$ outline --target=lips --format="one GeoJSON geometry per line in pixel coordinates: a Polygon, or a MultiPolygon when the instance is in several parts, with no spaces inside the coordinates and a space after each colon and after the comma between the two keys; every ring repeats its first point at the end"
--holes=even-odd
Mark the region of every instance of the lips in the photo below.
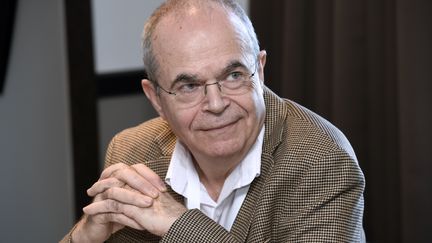
{"type": "Polygon", "coordinates": [[[241,112],[227,112],[218,116],[205,114],[205,113],[195,119],[192,125],[192,129],[196,131],[204,131],[221,130],[225,128],[227,128],[233,125],[234,125],[244,118],[244,117],[241,112]]]}
{"type": "Polygon", "coordinates": [[[200,130],[205,131],[209,131],[222,129],[230,126],[236,123],[238,121],[236,121],[232,122],[218,125],[214,125],[214,124],[210,127],[208,127],[200,129],[200,130]]]}
{"type": "Polygon", "coordinates": [[[236,117],[231,117],[231,119],[223,119],[225,120],[218,119],[208,120],[204,122],[203,120],[200,124],[200,126],[196,126],[197,129],[195,130],[206,131],[216,131],[225,129],[230,127],[238,123],[241,118],[240,116],[234,116],[236,117]]]}

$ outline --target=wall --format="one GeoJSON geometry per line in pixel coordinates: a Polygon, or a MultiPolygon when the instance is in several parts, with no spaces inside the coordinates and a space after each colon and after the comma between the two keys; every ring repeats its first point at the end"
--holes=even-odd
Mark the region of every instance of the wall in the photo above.
{"type": "MultiPolygon", "coordinates": [[[[98,74],[103,74],[142,69],[141,53],[140,48],[140,37],[144,22],[150,15],[153,10],[163,2],[160,0],[152,0],[148,1],[134,0],[127,1],[127,4],[116,0],[93,0],[92,5],[93,39],[95,72],[98,74]]],[[[138,124],[157,115],[146,98],[144,94],[130,94],[120,96],[99,98],[97,105],[98,112],[99,144],[99,168],[103,168],[104,158],[106,149],[109,142],[115,134],[124,129],[138,124]]],[[[136,80],[137,86],[141,80],[136,80]]]]}
{"type": "Polygon", "coordinates": [[[419,0],[309,1],[293,0],[275,1],[251,1],[251,14],[261,45],[268,51],[265,80],[276,93],[294,100],[327,118],[344,132],[354,149],[366,179],[364,225],[367,242],[430,242],[432,237],[431,225],[432,211],[432,164],[430,160],[432,111],[432,64],[432,0],[419,0]]]}
{"type": "Polygon", "coordinates": [[[0,99],[0,188],[1,242],[58,242],[72,223],[72,180],[67,81],[66,77],[63,2],[55,0],[19,0],[18,5],[12,47],[5,87],[0,99]]]}
{"type": "Polygon", "coordinates": [[[400,138],[399,152],[401,160],[400,179],[401,188],[402,242],[429,242],[432,237],[431,224],[432,210],[432,161],[430,156],[432,131],[432,111],[431,107],[432,101],[432,46],[432,30],[431,26],[432,20],[432,2],[425,0],[397,0],[398,28],[398,73],[399,77],[398,84],[399,105],[400,109],[398,115],[400,138]]]}

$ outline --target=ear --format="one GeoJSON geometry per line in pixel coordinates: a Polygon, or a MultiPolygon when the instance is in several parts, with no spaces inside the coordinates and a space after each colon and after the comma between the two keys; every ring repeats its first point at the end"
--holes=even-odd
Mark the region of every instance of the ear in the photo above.
{"type": "Polygon", "coordinates": [[[264,69],[266,62],[266,58],[267,54],[265,50],[261,50],[258,56],[258,71],[259,77],[262,83],[264,82],[264,69]]]}
{"type": "Polygon", "coordinates": [[[157,112],[161,118],[165,119],[165,117],[161,103],[160,98],[153,84],[150,80],[146,79],[143,79],[141,82],[142,88],[146,96],[150,101],[152,105],[157,112]]]}

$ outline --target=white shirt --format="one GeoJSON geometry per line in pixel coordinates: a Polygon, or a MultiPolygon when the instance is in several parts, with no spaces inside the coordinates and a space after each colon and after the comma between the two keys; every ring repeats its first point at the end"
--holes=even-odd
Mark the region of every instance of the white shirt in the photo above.
{"type": "Polygon", "coordinates": [[[206,215],[229,231],[231,228],[249,189],[251,182],[260,175],[261,159],[262,148],[264,133],[264,125],[258,136],[256,141],[242,161],[234,169],[225,181],[217,202],[210,197],[205,187],[200,181],[196,170],[193,164],[191,155],[189,151],[181,142],[177,141],[174,150],[167,173],[165,180],[168,185],[177,193],[181,195],[185,198],[185,206],[189,209],[199,209],[206,215]]]}

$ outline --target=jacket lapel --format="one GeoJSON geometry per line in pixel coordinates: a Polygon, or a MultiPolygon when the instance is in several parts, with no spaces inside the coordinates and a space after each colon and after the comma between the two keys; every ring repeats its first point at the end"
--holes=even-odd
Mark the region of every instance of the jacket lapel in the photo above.
{"type": "MultiPolygon", "coordinates": [[[[157,160],[144,162],[144,164],[154,171],[163,180],[166,176],[168,169],[171,157],[169,156],[163,156],[157,160]]],[[[177,201],[182,204],[184,204],[184,197],[174,192],[170,186],[167,186],[167,190],[173,198],[177,201]]]]}
{"type": "Polygon", "coordinates": [[[273,160],[271,155],[263,153],[261,157],[262,162],[261,169],[261,175],[254,180],[251,184],[248,192],[246,197],[236,218],[232,227],[231,232],[240,242],[245,242],[249,232],[249,229],[254,218],[254,214],[258,205],[258,203],[262,193],[261,193],[272,167],[273,163],[273,160]]]}
{"type": "Polygon", "coordinates": [[[286,118],[287,110],[286,106],[284,104],[283,100],[276,95],[266,87],[264,87],[264,97],[266,105],[265,131],[263,147],[263,152],[261,158],[261,174],[251,184],[247,195],[231,229],[231,233],[241,242],[245,242],[248,236],[250,227],[254,219],[254,215],[258,208],[264,186],[271,173],[274,164],[273,153],[282,140],[283,133],[282,133],[286,118]]]}
{"type": "MultiPolygon", "coordinates": [[[[159,159],[145,162],[145,164],[157,174],[158,174],[161,179],[164,180],[166,176],[176,141],[176,136],[172,132],[167,123],[165,122],[166,129],[162,132],[155,138],[155,142],[159,145],[158,146],[161,150],[162,155],[159,159]]],[[[174,199],[180,203],[184,204],[184,197],[174,192],[170,186],[167,186],[168,191],[174,199]]]]}

